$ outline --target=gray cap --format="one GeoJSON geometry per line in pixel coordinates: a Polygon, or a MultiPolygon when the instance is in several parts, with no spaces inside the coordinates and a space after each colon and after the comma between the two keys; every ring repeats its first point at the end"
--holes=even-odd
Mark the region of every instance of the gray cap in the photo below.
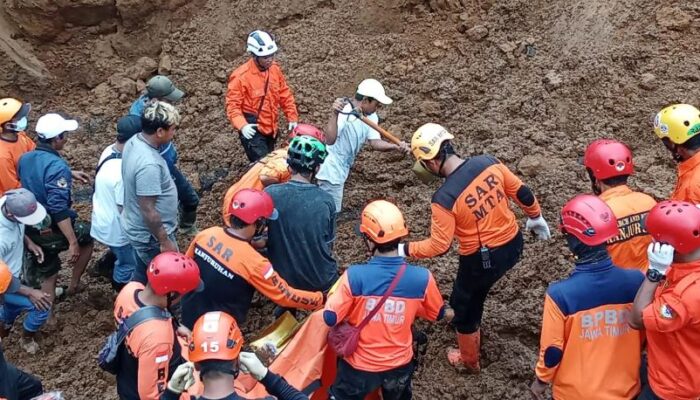
{"type": "Polygon", "coordinates": [[[186,94],[176,87],[168,77],[161,75],[157,75],[149,80],[146,87],[149,98],[163,98],[169,101],[178,101],[186,94]]]}
{"type": "Polygon", "coordinates": [[[45,208],[39,203],[37,201],[33,193],[24,188],[21,188],[5,192],[6,201],[5,202],[5,206],[8,212],[18,221],[23,224],[31,226],[36,225],[42,222],[47,215],[45,208]]]}

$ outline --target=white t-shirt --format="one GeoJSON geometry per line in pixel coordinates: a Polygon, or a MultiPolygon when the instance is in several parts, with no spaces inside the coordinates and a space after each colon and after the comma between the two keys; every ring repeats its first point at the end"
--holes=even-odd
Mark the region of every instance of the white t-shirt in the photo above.
{"type": "MultiPolygon", "coordinates": [[[[117,196],[122,180],[122,173],[121,171],[122,161],[121,157],[106,161],[102,165],[95,178],[95,191],[93,195],[91,230],[91,236],[98,241],[108,246],[117,247],[126,246],[129,242],[123,231],[120,221],[120,215],[117,206],[117,196]]],[[[111,144],[103,152],[98,161],[98,165],[113,153],[118,153],[111,144]]]]}
{"type": "MultiPolygon", "coordinates": [[[[380,133],[371,128],[355,116],[349,115],[339,114],[337,122],[338,128],[338,133],[336,141],[333,145],[328,146],[328,155],[321,167],[317,177],[318,179],[327,181],[333,184],[340,185],[344,184],[348,177],[351,168],[357,155],[366,141],[371,140],[381,139],[380,133]]],[[[378,117],[376,113],[366,116],[373,122],[378,123],[378,117]]],[[[352,110],[351,105],[347,104],[342,111],[347,112],[352,110]]]]}
{"type": "MultiPolygon", "coordinates": [[[[18,278],[21,278],[22,269],[24,246],[24,237],[25,227],[23,224],[8,220],[0,211],[0,259],[4,261],[8,266],[13,275],[18,278]]],[[[6,195],[0,198],[0,210],[6,201],[6,195]]]]}

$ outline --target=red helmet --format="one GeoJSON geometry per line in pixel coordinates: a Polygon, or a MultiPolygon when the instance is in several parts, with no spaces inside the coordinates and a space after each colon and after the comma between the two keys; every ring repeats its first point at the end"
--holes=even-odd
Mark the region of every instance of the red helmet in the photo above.
{"type": "Polygon", "coordinates": [[[589,144],[584,154],[583,163],[586,168],[591,170],[596,179],[601,180],[619,176],[630,175],[634,173],[634,168],[631,151],[625,144],[614,140],[604,139],[598,139],[589,144]]]}
{"type": "Polygon", "coordinates": [[[157,295],[164,296],[172,292],[176,292],[182,295],[192,291],[201,291],[203,287],[198,266],[192,259],[183,254],[176,252],[165,252],[156,256],[151,262],[147,271],[147,278],[149,284],[157,295]]]}
{"type": "Polygon", "coordinates": [[[659,203],[650,211],[645,220],[645,226],[647,230],[656,242],[660,242],[672,245],[677,252],[681,254],[686,254],[700,248],[700,209],[691,203],[671,200],[667,200],[659,203]]]}
{"type": "Polygon", "coordinates": [[[561,222],[560,229],[564,232],[572,235],[588,246],[594,246],[602,244],[608,240],[618,235],[617,221],[612,211],[606,203],[596,196],[583,194],[575,197],[565,204],[561,212],[561,222]]]}
{"type": "Polygon", "coordinates": [[[238,358],[244,342],[243,336],[234,317],[224,312],[218,311],[213,312],[209,312],[199,317],[193,326],[191,340],[189,346],[189,361],[198,363],[203,361],[212,360],[234,360],[238,358]]]}
{"type": "Polygon", "coordinates": [[[292,131],[289,135],[288,139],[291,143],[291,139],[297,136],[308,136],[313,137],[325,144],[326,141],[324,132],[320,129],[314,125],[310,124],[303,123],[299,123],[292,131]]]}
{"type": "Polygon", "coordinates": [[[261,219],[275,220],[278,216],[278,213],[274,206],[273,200],[268,193],[254,189],[240,189],[233,197],[229,207],[229,216],[235,216],[247,224],[252,224],[261,219]]]}

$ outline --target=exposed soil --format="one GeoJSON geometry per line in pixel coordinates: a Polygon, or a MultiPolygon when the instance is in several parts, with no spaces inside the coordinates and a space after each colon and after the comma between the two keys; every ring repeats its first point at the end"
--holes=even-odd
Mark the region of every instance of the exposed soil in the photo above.
{"type": "MultiPolygon", "coordinates": [[[[692,1],[611,0],[266,0],[134,1],[130,0],[34,1],[1,0],[12,26],[0,28],[0,48],[8,49],[12,56],[0,59],[0,95],[21,97],[34,105],[32,124],[41,113],[59,110],[79,119],[83,128],[68,143],[67,157],[72,167],[92,171],[103,148],[113,140],[115,119],[124,114],[147,78],[158,70],[169,75],[189,94],[179,106],[185,119],[176,136],[181,168],[202,192],[200,228],[218,224],[219,206],[224,190],[243,173],[247,160],[224,115],[223,94],[228,73],[245,60],[243,39],[248,31],[261,27],[275,32],[282,48],[279,58],[296,96],[302,120],[324,126],[334,97],[351,94],[359,80],[372,76],[382,81],[396,103],[380,112],[388,129],[407,140],[418,125],[434,120],[451,130],[461,154],[493,153],[513,169],[536,191],[552,229],[557,225],[556,212],[570,196],[590,189],[577,175],[577,160],[590,140],[607,135],[627,142],[635,153],[638,174],[633,183],[659,198],[667,196],[674,182],[674,167],[662,145],[655,140],[649,121],[657,110],[671,102],[700,103],[700,4],[692,1]]],[[[572,266],[560,236],[545,244],[528,237],[522,262],[494,288],[487,303],[483,326],[482,373],[478,376],[460,375],[445,362],[445,347],[454,344],[454,336],[443,325],[427,326],[430,339],[428,356],[413,382],[417,399],[525,399],[537,353],[541,306],[547,283],[565,276],[572,266]]],[[[13,336],[4,343],[8,359],[41,377],[46,388],[63,390],[69,399],[116,399],[113,378],[99,371],[94,360],[99,346],[112,328],[111,291],[106,282],[89,278],[90,289],[57,306],[60,330],[43,334],[40,355],[25,355],[13,336]]],[[[414,239],[429,233],[429,200],[436,187],[422,185],[411,176],[409,159],[367,150],[359,156],[346,189],[345,205],[356,215],[368,200],[382,197],[396,201],[405,213],[414,239]]],[[[336,249],[342,265],[364,259],[364,249],[352,232],[352,220],[340,223],[336,249]]],[[[427,262],[447,297],[458,265],[454,251],[427,262]]],[[[258,300],[245,331],[252,332],[269,322],[270,307],[258,300]]],[[[84,217],[89,217],[89,201],[75,205],[84,217]]]]}

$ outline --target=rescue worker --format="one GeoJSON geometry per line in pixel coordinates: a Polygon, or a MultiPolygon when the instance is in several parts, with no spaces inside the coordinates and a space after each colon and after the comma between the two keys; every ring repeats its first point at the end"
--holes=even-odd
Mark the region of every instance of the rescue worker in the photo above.
{"type": "MultiPolygon", "coordinates": [[[[4,196],[0,197],[0,260],[4,260],[10,272],[15,279],[21,280],[23,276],[22,265],[25,246],[38,260],[43,262],[43,250],[29,239],[25,234],[25,226],[40,223],[47,215],[43,206],[37,202],[35,196],[23,187],[5,192],[4,196]]],[[[5,305],[0,313],[0,338],[8,335],[17,317],[25,310],[29,312],[24,321],[21,347],[30,354],[34,354],[38,349],[38,345],[34,339],[35,334],[45,323],[50,316],[51,296],[40,290],[23,288],[22,292],[5,296],[4,301],[5,305]]]]}
{"type": "Polygon", "coordinates": [[[335,207],[332,197],[315,185],[315,176],[327,155],[326,146],[320,141],[310,136],[299,136],[292,139],[288,149],[287,163],[291,174],[291,180],[285,183],[268,186],[265,190],[271,197],[281,217],[270,222],[268,226],[267,254],[280,275],[294,287],[306,290],[327,292],[338,278],[337,264],[332,254],[332,246],[335,239],[335,207]]]}
{"type": "Polygon", "coordinates": [[[385,294],[397,275],[401,274],[393,290],[375,316],[361,329],[356,350],[349,356],[339,359],[336,378],[330,389],[331,399],[344,400],[362,399],[381,387],[383,400],[411,399],[411,379],[414,371],[411,327],[417,316],[434,322],[444,318],[449,322],[454,314],[444,303],[434,278],[428,269],[408,264],[398,252],[399,241],[409,235],[402,213],[394,204],[383,200],[378,200],[367,204],[362,213],[359,229],[367,250],[372,256],[367,263],[350,266],[340,278],[339,285],[329,297],[323,313],[324,322],[331,328],[345,321],[357,327],[385,294]]]}
{"type": "Polygon", "coordinates": [[[411,149],[416,161],[414,170],[422,180],[446,179],[432,198],[431,236],[419,242],[402,243],[399,247],[399,255],[417,258],[428,258],[445,254],[450,248],[455,237],[459,240],[459,268],[450,299],[450,305],[455,311],[454,325],[456,329],[459,349],[448,349],[448,359],[453,366],[462,365],[471,373],[479,373],[480,327],[484,304],[490,288],[518,262],[523,249],[523,237],[508,200],[513,199],[529,217],[525,223],[526,230],[533,230],[542,241],[550,238],[549,228],[541,213],[540,206],[531,189],[498,160],[491,155],[479,155],[464,159],[457,155],[451,143],[452,135],[439,124],[429,123],[420,127],[412,136],[411,149]]]}
{"type": "Polygon", "coordinates": [[[12,98],[4,98],[0,100],[0,197],[7,191],[21,187],[17,172],[17,166],[20,156],[25,153],[34,150],[37,145],[25,134],[28,124],[27,118],[31,109],[31,105],[12,98]]]}
{"type": "Polygon", "coordinates": [[[203,393],[201,397],[189,396],[184,397],[190,400],[206,400],[210,399],[225,400],[235,400],[244,399],[236,394],[234,382],[240,372],[248,373],[262,383],[268,393],[278,400],[307,400],[308,397],[291,386],[280,376],[268,370],[253,353],[241,352],[244,341],[243,336],[234,318],[224,311],[207,312],[197,319],[192,332],[188,355],[190,362],[179,366],[168,383],[167,390],[161,395],[161,400],[178,400],[183,392],[195,382],[193,374],[197,371],[203,384],[203,393]]]}
{"type": "Polygon", "coordinates": [[[624,268],[634,268],[645,272],[648,265],[646,250],[651,240],[642,222],[656,202],[650,195],[634,191],[627,185],[628,177],[634,173],[634,165],[631,150],[624,144],[614,140],[600,139],[591,143],[586,149],[583,160],[594,193],[607,203],[616,217],[619,233],[608,241],[608,251],[614,265],[624,268]]]}
{"type": "Polygon", "coordinates": [[[159,147],[171,141],[180,122],[180,115],[174,106],[165,102],[153,101],[147,106],[141,119],[142,132],[132,137],[124,146],[122,161],[123,194],[120,199],[123,209],[121,222],[125,233],[136,254],[136,266],[132,279],[142,283],[146,283],[146,267],[157,254],[168,251],[178,251],[176,236],[178,211],[178,196],[176,186],[165,161],[158,152],[159,147]]]}
{"type": "Polygon", "coordinates": [[[700,209],[688,202],[671,200],[658,203],[650,212],[646,220],[646,227],[654,241],[648,248],[649,267],[644,281],[635,298],[630,323],[634,329],[643,329],[647,342],[648,364],[648,385],[643,390],[639,400],[683,400],[700,398],[700,351],[698,347],[700,340],[700,257],[700,209]]]}
{"type": "Polygon", "coordinates": [[[672,155],[674,160],[678,163],[678,176],[675,188],[670,198],[674,200],[687,201],[696,204],[700,204],[700,163],[700,110],[690,104],[675,104],[662,109],[656,116],[654,122],[654,131],[672,155]]]}
{"type": "Polygon", "coordinates": [[[133,115],[127,115],[118,120],[116,129],[117,133],[115,142],[104,149],[98,161],[95,177],[95,187],[92,199],[91,236],[96,240],[108,247],[110,252],[115,256],[111,278],[113,288],[117,292],[131,280],[136,266],[136,256],[132,247],[122,228],[120,218],[121,210],[117,203],[122,189],[122,152],[127,141],[141,131],[141,117],[133,115]]]}
{"type": "Polygon", "coordinates": [[[314,310],[322,307],[324,298],[322,292],[311,292],[299,290],[292,287],[275,271],[271,263],[254,249],[249,242],[265,229],[268,221],[277,218],[278,214],[270,197],[267,193],[251,189],[243,189],[234,195],[230,208],[230,228],[212,227],[197,234],[188,249],[187,255],[193,258],[199,266],[206,288],[200,293],[195,293],[185,296],[182,303],[183,324],[191,329],[197,318],[209,311],[223,311],[235,317],[241,324],[245,323],[255,290],[282,307],[290,307],[314,310]]]}
{"type": "Polygon", "coordinates": [[[326,132],[329,156],[322,166],[317,176],[320,188],[332,196],[336,207],[336,213],[341,213],[344,186],[356,157],[367,141],[374,150],[381,151],[398,151],[407,153],[411,150],[407,143],[403,142],[399,145],[385,142],[377,131],[371,128],[356,116],[352,115],[353,111],[359,112],[373,122],[378,123],[379,118],[376,112],[383,105],[389,105],[394,101],[386,95],[385,90],[381,83],[374,79],[365,79],[358,85],[354,98],[348,100],[339,98],[334,101],[326,132]]]}
{"type": "MultiPolygon", "coordinates": [[[[119,351],[119,369],[117,373],[117,390],[120,400],[157,400],[165,390],[167,383],[175,368],[184,362],[177,336],[188,337],[192,333],[187,329],[178,325],[174,318],[163,319],[151,318],[133,328],[124,341],[124,351],[119,351]]],[[[120,292],[115,300],[114,315],[117,326],[141,307],[154,306],[166,311],[179,302],[184,294],[203,289],[198,266],[188,257],[176,252],[164,252],[154,258],[147,269],[147,281],[145,285],[136,281],[129,282],[120,292]]]]}
{"type": "MultiPolygon", "coordinates": [[[[196,224],[197,210],[199,203],[199,196],[185,175],[181,172],[177,166],[178,154],[174,142],[172,141],[160,146],[158,150],[165,161],[167,165],[176,187],[181,210],[179,223],[179,227],[183,234],[192,234],[196,233],[196,224]]],[[[141,117],[147,105],[154,101],[165,101],[173,104],[181,100],[185,94],[182,90],[178,89],[168,77],[161,75],[157,75],[148,80],[146,87],[146,91],[137,99],[132,104],[128,114],[141,117]]]]}
{"type": "MultiPolygon", "coordinates": [[[[17,368],[12,364],[6,361],[2,347],[0,345],[0,398],[7,400],[29,400],[44,393],[41,381],[36,377],[17,368]]],[[[32,289],[22,286],[19,280],[13,276],[6,264],[0,260],[0,294],[4,294],[5,299],[12,296],[18,296],[21,291],[27,292],[32,289]]],[[[2,314],[6,314],[5,307],[8,307],[7,302],[3,307],[2,314]]]]}
{"type": "Polygon", "coordinates": [[[58,114],[51,113],[38,118],[36,129],[39,143],[36,149],[21,156],[18,165],[18,174],[22,186],[33,193],[48,212],[48,218],[39,224],[25,228],[26,235],[43,250],[43,263],[32,253],[28,253],[28,264],[24,278],[32,287],[41,287],[42,291],[50,294],[53,300],[56,293],[56,284],[61,264],[60,253],[68,250],[68,260],[73,266],[70,284],[67,288],[61,286],[61,292],[72,295],[80,289],[80,281],[92,254],[94,242],[90,235],[90,223],[79,220],[77,212],[72,209],[72,194],[73,178],[85,183],[90,183],[90,178],[85,172],[72,170],[59,152],[63,150],[68,140],[68,134],[78,128],[78,121],[65,119],[58,114]]]}
{"type": "MultiPolygon", "coordinates": [[[[282,148],[275,150],[253,164],[245,174],[226,191],[222,205],[222,217],[225,225],[229,226],[230,222],[228,212],[233,195],[242,189],[252,189],[261,190],[272,184],[286,182],[292,177],[287,164],[287,152],[288,144],[282,148]]],[[[325,136],[323,132],[315,126],[310,124],[300,123],[292,130],[288,137],[289,142],[296,136],[311,136],[325,143],[325,136]]]]}
{"type": "Polygon", "coordinates": [[[277,136],[279,110],[282,109],[288,122],[288,130],[291,131],[298,123],[298,114],[293,94],[280,67],[274,60],[278,47],[272,35],[267,32],[257,30],[248,34],[246,50],[250,55],[250,59],[232,72],[229,78],[226,96],[226,114],[234,129],[240,132],[240,139],[246,155],[251,162],[256,162],[274,149],[277,136]]]}
{"type": "Polygon", "coordinates": [[[639,374],[642,339],[640,333],[628,327],[628,319],[636,292],[644,277],[639,270],[618,268],[611,259],[605,242],[619,234],[616,219],[610,207],[599,198],[591,195],[579,195],[568,201],[560,212],[561,229],[569,249],[576,258],[575,268],[569,277],[549,285],[545,297],[539,357],[536,369],[536,378],[531,387],[533,398],[544,400],[546,387],[551,384],[554,398],[572,400],[604,399],[629,400],[636,398],[640,391],[639,374]]]}

